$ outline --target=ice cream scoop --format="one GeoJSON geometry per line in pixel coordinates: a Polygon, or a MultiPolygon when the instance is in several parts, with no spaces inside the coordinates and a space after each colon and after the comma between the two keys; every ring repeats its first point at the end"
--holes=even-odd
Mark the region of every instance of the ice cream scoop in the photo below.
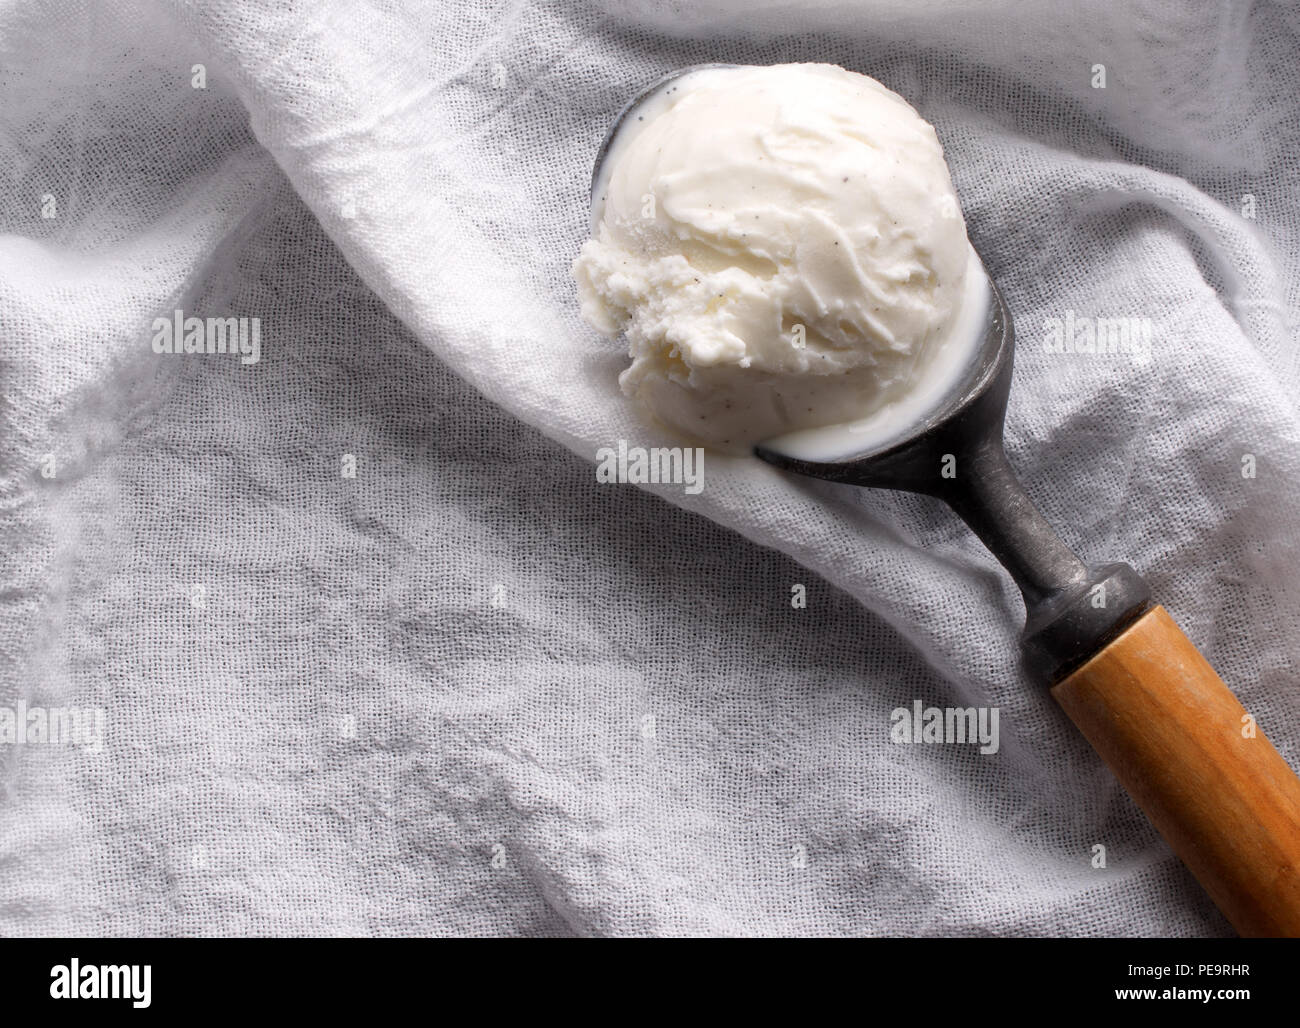
{"type": "MultiPolygon", "coordinates": [[[[973,529],[1018,583],[1028,614],[1022,641],[1031,667],[1240,933],[1248,935],[1300,935],[1300,780],[1162,606],[1152,606],[1147,584],[1126,564],[1087,565],[1063,542],[1035,507],[1013,472],[1003,449],[1003,422],[1011,381],[1014,335],[1007,304],[981,265],[962,286],[984,304],[954,308],[932,339],[948,334],[956,369],[938,380],[914,377],[925,403],[903,388],[883,401],[868,396],[868,408],[849,417],[790,427],[755,446],[757,456],[789,472],[860,486],[905,490],[940,497],[973,529]]],[[[610,154],[619,155],[619,135],[634,120],[652,116],[673,81],[689,81],[698,69],[686,69],[656,84],[624,109],[601,148],[593,175],[594,223],[603,223],[610,154]]],[[[593,261],[585,273],[618,276],[618,268],[593,261]]],[[[612,295],[624,286],[591,282],[596,295],[612,295]]],[[[754,378],[758,405],[766,402],[763,381],[754,378]]]]}
{"type": "Polygon", "coordinates": [[[756,442],[784,433],[848,420],[944,390],[969,355],[967,327],[982,317],[987,295],[938,138],[933,129],[907,102],[875,80],[830,64],[792,64],[763,67],[718,66],[690,69],[649,89],[611,137],[592,196],[592,238],[583,247],[573,267],[586,320],[608,335],[625,335],[633,362],[620,379],[624,391],[656,420],[684,439],[725,451],[744,453],[756,442]]]}

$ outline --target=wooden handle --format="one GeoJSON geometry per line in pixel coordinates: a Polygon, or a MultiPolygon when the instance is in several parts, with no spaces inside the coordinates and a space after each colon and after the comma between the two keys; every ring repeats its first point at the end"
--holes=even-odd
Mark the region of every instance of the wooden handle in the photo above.
{"type": "Polygon", "coordinates": [[[1244,936],[1300,936],[1300,780],[1162,606],[1143,615],[1087,663],[1051,688],[1053,695],[1239,933],[1244,936]]]}

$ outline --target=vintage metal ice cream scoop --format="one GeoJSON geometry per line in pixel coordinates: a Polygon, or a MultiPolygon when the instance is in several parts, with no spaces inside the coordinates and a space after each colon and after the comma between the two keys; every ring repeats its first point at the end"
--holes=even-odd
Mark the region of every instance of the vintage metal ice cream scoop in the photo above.
{"type": "MultiPolygon", "coordinates": [[[[1070,550],[1036,509],[1006,460],[1002,427],[1012,377],[1013,321],[997,288],[989,279],[987,313],[978,326],[982,336],[965,371],[928,413],[881,441],[822,431],[815,447],[793,435],[758,445],[757,456],[789,472],[860,486],[902,490],[940,497],[968,524],[1011,575],[1023,594],[1027,616],[1022,642],[1030,666],[1235,927],[1243,935],[1300,936],[1300,780],[1162,606],[1153,606],[1145,581],[1126,563],[1088,566],[1070,550]]],[[[608,133],[593,172],[593,197],[615,134],[647,96],[663,91],[663,79],[627,106],[608,133]]]]}

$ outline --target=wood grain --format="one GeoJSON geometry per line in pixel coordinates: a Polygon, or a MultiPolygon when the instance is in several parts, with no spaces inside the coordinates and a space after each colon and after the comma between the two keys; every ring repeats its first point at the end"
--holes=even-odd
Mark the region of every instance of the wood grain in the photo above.
{"type": "Polygon", "coordinates": [[[1143,615],[1099,653],[1052,688],[1053,695],[1240,934],[1246,936],[1300,936],[1300,780],[1256,725],[1251,738],[1249,715],[1162,606],[1143,615]]]}

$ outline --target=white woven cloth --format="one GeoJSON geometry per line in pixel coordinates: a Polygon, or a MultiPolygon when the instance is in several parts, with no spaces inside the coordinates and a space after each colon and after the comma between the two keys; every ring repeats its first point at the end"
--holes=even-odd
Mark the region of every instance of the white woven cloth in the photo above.
{"type": "Polygon", "coordinates": [[[104,745],[0,745],[0,930],[7,934],[786,934],[1225,935],[1229,927],[1018,659],[1019,594],[964,527],[935,501],[793,481],[750,460],[707,460],[703,492],[596,483],[599,446],[668,444],[638,421],[615,387],[626,357],[579,322],[568,266],[586,232],[587,175],[600,138],[620,104],[660,73],[691,62],[829,61],[881,78],[937,125],[975,242],[1014,308],[1020,340],[1007,432],[1012,459],[1046,514],[1085,558],[1134,564],[1294,765],[1300,760],[1299,413],[1296,325],[1300,278],[1300,14],[1288,5],[1142,4],[667,2],[191,4],[0,1],[0,533],[0,706],[101,709],[104,745]],[[998,707],[1001,748],[891,743],[890,711],[913,704],[998,707]],[[154,353],[155,317],[258,317],[261,357],[154,353]],[[1151,358],[1047,351],[1045,323],[1064,318],[1147,318],[1151,358]]]}

